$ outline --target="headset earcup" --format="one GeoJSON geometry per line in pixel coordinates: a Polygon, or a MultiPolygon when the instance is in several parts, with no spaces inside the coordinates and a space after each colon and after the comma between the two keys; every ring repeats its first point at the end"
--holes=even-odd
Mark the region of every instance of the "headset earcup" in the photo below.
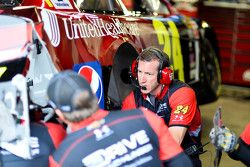
{"type": "Polygon", "coordinates": [[[166,85],[170,84],[173,79],[173,72],[172,68],[168,67],[166,67],[161,70],[159,70],[158,75],[158,83],[166,85]]]}
{"type": "Polygon", "coordinates": [[[138,64],[137,60],[133,60],[133,63],[132,61],[130,72],[131,70],[131,77],[134,77],[132,78],[137,79],[137,72],[138,64]]]}

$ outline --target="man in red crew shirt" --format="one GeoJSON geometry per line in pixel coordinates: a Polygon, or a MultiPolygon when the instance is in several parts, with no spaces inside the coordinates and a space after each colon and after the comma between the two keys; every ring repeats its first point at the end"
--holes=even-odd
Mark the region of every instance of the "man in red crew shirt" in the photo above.
{"type": "Polygon", "coordinates": [[[201,117],[198,105],[197,104],[195,92],[185,83],[179,80],[173,78],[173,71],[170,65],[170,61],[168,55],[158,48],[152,47],[148,47],[141,52],[137,58],[132,64],[131,69],[131,74],[134,81],[138,84],[134,91],[131,92],[125,99],[122,105],[122,109],[133,109],[142,106],[152,111],[157,115],[163,118],[165,122],[169,127],[170,132],[174,138],[182,147],[190,157],[195,166],[201,166],[201,162],[199,158],[201,143],[201,117]]]}

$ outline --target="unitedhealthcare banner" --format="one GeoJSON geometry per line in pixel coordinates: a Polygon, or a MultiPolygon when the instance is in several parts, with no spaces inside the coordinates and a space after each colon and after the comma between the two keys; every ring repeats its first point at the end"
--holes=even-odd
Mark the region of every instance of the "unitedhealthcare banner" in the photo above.
{"type": "Polygon", "coordinates": [[[100,108],[104,109],[104,92],[102,78],[102,69],[100,64],[98,61],[94,61],[92,62],[86,62],[74,65],[73,70],[77,72],[80,75],[85,77],[90,84],[92,90],[96,95],[98,99],[98,103],[100,108]]]}

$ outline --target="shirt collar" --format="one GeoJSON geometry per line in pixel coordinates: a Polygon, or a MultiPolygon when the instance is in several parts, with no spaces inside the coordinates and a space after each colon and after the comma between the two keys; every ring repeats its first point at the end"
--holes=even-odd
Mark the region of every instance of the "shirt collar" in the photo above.
{"type": "MultiPolygon", "coordinates": [[[[164,95],[167,93],[169,86],[170,85],[163,85],[163,87],[161,91],[155,96],[155,98],[160,100],[163,99],[164,95]]],[[[141,93],[143,98],[146,100],[150,101],[148,95],[149,94],[145,94],[141,93]]]]}
{"type": "Polygon", "coordinates": [[[82,121],[76,123],[72,123],[70,126],[71,132],[74,132],[87,126],[92,123],[92,122],[97,121],[103,118],[109,114],[109,112],[105,110],[100,109],[90,117],[82,121]]]}

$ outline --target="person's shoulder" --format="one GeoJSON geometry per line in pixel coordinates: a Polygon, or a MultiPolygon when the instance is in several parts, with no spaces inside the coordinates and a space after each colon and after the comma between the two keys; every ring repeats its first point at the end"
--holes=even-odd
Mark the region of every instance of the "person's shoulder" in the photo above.
{"type": "Polygon", "coordinates": [[[173,84],[177,84],[181,86],[182,87],[189,87],[191,86],[187,83],[178,79],[174,79],[173,82],[173,84]]]}
{"type": "Polygon", "coordinates": [[[182,87],[181,87],[174,92],[174,94],[179,94],[183,96],[194,96],[195,94],[194,90],[190,87],[184,87],[186,86],[182,87]]]}
{"type": "Polygon", "coordinates": [[[196,95],[193,89],[189,87],[182,87],[178,89],[171,95],[172,96],[168,99],[173,103],[173,102],[177,104],[180,103],[184,103],[184,102],[188,103],[192,103],[196,101],[196,95]]]}

